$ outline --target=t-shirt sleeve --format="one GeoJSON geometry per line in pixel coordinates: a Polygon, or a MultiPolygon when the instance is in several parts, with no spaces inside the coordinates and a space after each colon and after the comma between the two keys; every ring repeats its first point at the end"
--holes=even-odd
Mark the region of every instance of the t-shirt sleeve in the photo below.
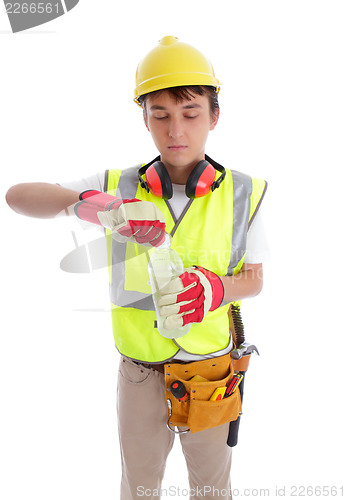
{"type": "Polygon", "coordinates": [[[245,258],[244,262],[250,264],[257,264],[262,263],[270,258],[270,251],[268,245],[263,219],[262,208],[260,206],[249,229],[247,236],[246,251],[245,258]]]}
{"type": "Polygon", "coordinates": [[[63,187],[69,189],[76,191],[80,193],[89,189],[96,190],[103,192],[105,191],[105,184],[106,172],[101,172],[96,174],[76,181],[64,182],[59,182],[58,184],[63,187]]]}

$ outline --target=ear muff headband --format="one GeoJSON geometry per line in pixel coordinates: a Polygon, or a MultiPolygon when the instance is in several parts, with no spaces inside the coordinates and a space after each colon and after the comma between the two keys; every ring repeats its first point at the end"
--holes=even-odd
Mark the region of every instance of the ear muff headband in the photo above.
{"type": "MultiPolygon", "coordinates": [[[[221,184],[226,174],[224,167],[215,162],[206,155],[206,160],[200,161],[194,168],[188,178],[185,190],[186,196],[193,199],[205,196],[210,190],[213,191],[221,184]],[[221,176],[215,181],[216,170],[221,171],[221,176]]],[[[138,172],[138,177],[142,188],[146,189],[147,192],[151,191],[154,195],[162,198],[166,200],[171,198],[173,193],[172,185],[170,177],[163,163],[156,158],[150,163],[140,168],[138,172]],[[146,181],[141,177],[144,173],[146,177],[146,181]]]]}

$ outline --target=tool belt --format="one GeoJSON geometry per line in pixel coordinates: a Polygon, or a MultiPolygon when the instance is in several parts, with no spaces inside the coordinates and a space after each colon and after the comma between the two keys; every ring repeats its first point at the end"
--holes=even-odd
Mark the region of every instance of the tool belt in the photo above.
{"type": "Polygon", "coordinates": [[[164,376],[165,380],[166,397],[168,408],[168,419],[167,424],[169,429],[174,432],[179,433],[190,431],[194,433],[236,420],[242,412],[240,392],[238,387],[230,396],[224,399],[211,401],[210,399],[216,389],[226,386],[234,374],[235,369],[245,369],[245,362],[247,365],[250,357],[244,356],[249,359],[233,360],[229,353],[223,356],[185,364],[173,363],[165,364],[164,376]],[[179,400],[168,390],[175,380],[183,383],[187,393],[184,400],[179,400]],[[183,431],[175,431],[174,426],[188,428],[183,431]]]}

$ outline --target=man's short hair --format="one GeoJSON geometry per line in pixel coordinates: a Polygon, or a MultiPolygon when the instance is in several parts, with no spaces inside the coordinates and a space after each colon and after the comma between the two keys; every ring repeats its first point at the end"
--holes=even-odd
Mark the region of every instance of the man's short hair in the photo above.
{"type": "Polygon", "coordinates": [[[184,86],[172,87],[155,91],[150,93],[145,94],[139,97],[138,100],[144,110],[144,113],[146,113],[146,106],[145,108],[146,98],[149,96],[159,95],[167,90],[171,96],[175,98],[177,103],[186,100],[191,100],[196,95],[207,95],[209,100],[210,110],[212,116],[218,116],[219,112],[218,92],[215,87],[209,86],[203,86],[196,85],[192,86],[184,86]]]}

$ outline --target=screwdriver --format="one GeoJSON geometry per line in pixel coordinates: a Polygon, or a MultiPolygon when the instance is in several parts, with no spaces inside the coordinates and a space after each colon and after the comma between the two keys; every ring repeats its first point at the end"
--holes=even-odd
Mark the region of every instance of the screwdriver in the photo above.
{"type": "Polygon", "coordinates": [[[177,380],[176,380],[174,381],[173,381],[169,388],[169,389],[173,395],[174,396],[180,401],[184,401],[188,399],[188,394],[184,385],[181,381],[177,380]]]}

